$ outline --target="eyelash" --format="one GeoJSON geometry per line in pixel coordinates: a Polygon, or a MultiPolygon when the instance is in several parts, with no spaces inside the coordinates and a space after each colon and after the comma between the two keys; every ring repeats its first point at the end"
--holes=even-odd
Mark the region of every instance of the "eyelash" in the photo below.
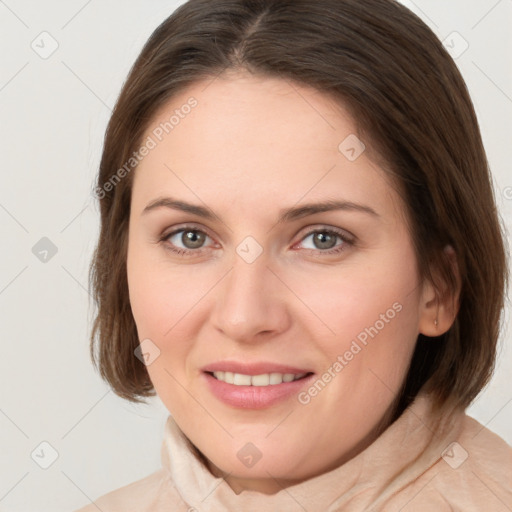
{"type": "MultiPolygon", "coordinates": [[[[332,227],[320,227],[308,232],[301,238],[300,243],[312,235],[319,233],[325,233],[331,235],[335,235],[343,241],[343,243],[333,248],[324,250],[320,249],[305,249],[305,250],[314,252],[320,255],[330,255],[339,254],[346,250],[346,246],[354,245],[354,240],[340,230],[332,227]]],[[[164,235],[159,240],[159,242],[164,244],[165,248],[173,253],[183,256],[191,256],[193,255],[188,253],[194,253],[194,255],[198,255],[204,252],[205,248],[193,249],[181,249],[168,242],[169,238],[181,232],[191,231],[204,234],[210,238],[213,238],[203,230],[193,226],[182,226],[182,227],[164,235]]]]}

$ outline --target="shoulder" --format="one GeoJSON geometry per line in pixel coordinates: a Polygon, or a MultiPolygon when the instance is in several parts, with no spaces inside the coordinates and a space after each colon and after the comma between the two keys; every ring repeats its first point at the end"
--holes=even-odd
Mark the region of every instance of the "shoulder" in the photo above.
{"type": "Polygon", "coordinates": [[[512,447],[503,439],[470,416],[464,415],[462,419],[462,429],[456,439],[448,443],[437,462],[432,469],[431,476],[435,475],[429,485],[432,492],[438,494],[440,499],[451,505],[468,511],[477,510],[510,511],[512,504],[512,447]]]}
{"type": "MultiPolygon", "coordinates": [[[[170,478],[168,471],[163,468],[141,479],[114,490],[98,498],[86,506],[75,511],[76,512],[98,512],[98,510],[105,512],[157,512],[161,510],[168,510],[170,505],[174,505],[176,511],[182,510],[177,505],[184,505],[175,488],[170,478]]],[[[188,510],[185,506],[184,510],[188,510]]]]}

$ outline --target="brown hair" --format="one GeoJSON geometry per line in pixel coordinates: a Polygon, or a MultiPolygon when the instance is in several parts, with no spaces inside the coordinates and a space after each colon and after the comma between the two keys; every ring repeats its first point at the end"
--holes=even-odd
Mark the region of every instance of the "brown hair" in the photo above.
{"type": "Polygon", "coordinates": [[[224,71],[244,69],[262,76],[282,78],[328,93],[349,109],[363,134],[400,185],[422,278],[435,281],[434,276],[441,276],[452,292],[457,286],[457,278],[442,249],[449,244],[455,249],[460,277],[460,308],[451,329],[434,340],[420,334],[396,411],[400,414],[422,387],[433,393],[437,407],[449,403],[467,408],[491,377],[494,368],[507,275],[504,243],[495,204],[489,169],[474,109],[465,84],[454,62],[436,36],[417,16],[394,0],[190,0],[181,6],[154,31],[132,68],[120,94],[106,132],[96,191],[100,191],[101,230],[89,277],[98,309],[91,335],[91,358],[102,376],[119,396],[135,402],[155,394],[145,366],[133,354],[139,343],[129,301],[126,266],[128,228],[133,171],[111,186],[113,174],[128,162],[154,115],[171,97],[197,81],[217,76],[224,71]]]}

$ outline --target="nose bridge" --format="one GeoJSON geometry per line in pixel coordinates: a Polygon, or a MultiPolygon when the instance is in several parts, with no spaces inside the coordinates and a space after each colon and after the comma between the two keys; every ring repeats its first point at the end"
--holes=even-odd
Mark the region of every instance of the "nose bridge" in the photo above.
{"type": "Polygon", "coordinates": [[[228,337],[239,340],[250,340],[261,332],[277,332],[285,327],[287,314],[283,295],[278,291],[279,281],[270,269],[267,255],[263,252],[256,254],[253,242],[248,241],[240,243],[234,256],[231,269],[217,290],[213,320],[216,328],[220,330],[228,337]]]}

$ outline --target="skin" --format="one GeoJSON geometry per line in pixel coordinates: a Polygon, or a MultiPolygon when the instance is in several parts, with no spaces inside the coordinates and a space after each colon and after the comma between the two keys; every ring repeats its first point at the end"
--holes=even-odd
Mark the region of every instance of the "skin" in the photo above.
{"type": "Polygon", "coordinates": [[[193,95],[199,103],[142,161],[135,172],[130,216],[127,264],[130,300],[140,340],[151,339],[161,353],[147,368],[158,395],[185,434],[205,456],[214,475],[231,474],[225,479],[237,494],[247,488],[269,494],[337,467],[370,445],[389,423],[387,418],[410,363],[418,333],[435,336],[449,329],[455,313],[440,303],[430,283],[421,281],[401,199],[384,171],[369,159],[369,150],[351,162],[337,148],[349,134],[357,134],[357,126],[344,109],[316,90],[283,81],[236,72],[195,84],[171,99],[149,124],[145,138],[193,95]],[[269,361],[310,369],[319,377],[351,346],[352,341],[397,302],[402,308],[306,406],[294,396],[284,402],[257,411],[225,405],[212,394],[201,377],[201,367],[218,360],[269,361]],[[328,211],[277,224],[280,209],[328,199],[344,200],[371,207],[378,215],[348,210],[328,211]],[[211,220],[162,206],[143,213],[150,201],[167,196],[210,208],[218,218],[211,220]],[[327,254],[310,233],[317,228],[344,230],[354,243],[335,239],[339,254],[327,254]],[[162,236],[182,227],[185,223],[207,234],[199,250],[181,237],[188,229],[162,241],[162,236]],[[250,264],[236,253],[236,248],[248,235],[254,238],[264,251],[250,264]],[[249,469],[238,459],[237,452],[250,441],[262,454],[261,460],[249,469]],[[175,254],[168,248],[173,245],[190,250],[188,255],[175,254]]]}

